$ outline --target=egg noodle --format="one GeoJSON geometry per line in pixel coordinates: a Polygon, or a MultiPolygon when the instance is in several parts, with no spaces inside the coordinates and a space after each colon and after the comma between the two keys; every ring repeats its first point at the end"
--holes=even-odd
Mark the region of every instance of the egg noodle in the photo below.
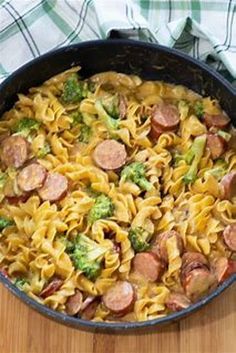
{"type": "MultiPolygon", "coordinates": [[[[194,182],[185,184],[183,180],[190,167],[184,159],[176,160],[176,155],[184,155],[191,147],[195,138],[207,134],[207,128],[203,120],[198,117],[194,109],[196,102],[201,102],[204,113],[218,114],[223,112],[216,100],[202,97],[187,88],[158,81],[145,81],[136,76],[110,72],[96,74],[87,81],[92,87],[85,96],[77,102],[65,102],[62,96],[66,81],[81,69],[75,67],[49,79],[39,87],[31,88],[26,95],[19,93],[17,101],[12,109],[4,113],[0,122],[0,135],[5,137],[24,118],[34,119],[39,123],[38,128],[26,137],[30,146],[30,159],[34,159],[48,171],[61,174],[67,178],[69,184],[67,194],[57,202],[43,201],[35,190],[23,201],[16,179],[20,169],[2,166],[2,174],[0,216],[13,221],[0,232],[0,266],[14,283],[23,278],[24,282],[21,287],[31,298],[60,312],[66,312],[66,302],[78,289],[84,297],[94,296],[99,299],[92,321],[143,321],[161,317],[170,314],[166,302],[171,292],[183,292],[180,273],[183,259],[175,237],[170,237],[166,243],[168,263],[159,281],[149,281],[135,271],[132,265],[135,254],[129,235],[130,230],[139,228],[148,232],[151,238],[165,231],[175,230],[181,237],[185,251],[202,253],[211,262],[216,258],[233,256],[223,240],[222,233],[226,226],[235,223],[236,205],[232,200],[222,199],[219,180],[212,172],[219,160],[212,160],[209,148],[205,148],[198,165],[198,171],[194,182]],[[93,153],[96,146],[105,139],[114,139],[125,146],[127,153],[126,165],[137,161],[145,166],[146,179],[153,186],[146,191],[131,180],[120,177],[122,168],[117,170],[104,170],[94,162],[93,153]],[[101,271],[95,279],[89,279],[85,272],[76,266],[70,253],[67,249],[66,241],[74,241],[81,233],[106,249],[102,259],[101,271]],[[134,286],[136,299],[132,311],[121,317],[116,318],[99,298],[118,281],[128,281],[134,286]],[[164,102],[171,103],[178,108],[180,119],[178,129],[174,131],[165,131],[154,141],[150,136],[151,123],[153,107],[164,102]],[[118,126],[111,131],[104,121],[103,113],[96,102],[110,96],[125,97],[126,107],[125,116],[116,119],[118,126]],[[112,202],[113,210],[111,215],[89,222],[88,215],[96,200],[97,195],[107,195],[112,202]],[[63,281],[59,289],[44,298],[39,294],[55,276],[63,281]],[[5,195],[6,180],[11,183],[16,202],[5,195]],[[81,128],[89,127],[89,137],[81,140],[81,128]],[[82,121],[76,122],[76,113],[82,121]]],[[[225,174],[236,170],[236,152],[228,147],[221,158],[224,162],[225,174]]]]}

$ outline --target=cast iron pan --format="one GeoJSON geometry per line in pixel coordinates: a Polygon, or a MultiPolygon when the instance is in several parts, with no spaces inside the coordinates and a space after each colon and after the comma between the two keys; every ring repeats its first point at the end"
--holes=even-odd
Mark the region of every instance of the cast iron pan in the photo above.
{"type": "MultiPolygon", "coordinates": [[[[143,79],[156,80],[162,80],[172,83],[184,85],[200,94],[217,98],[223,108],[231,117],[233,125],[236,126],[236,92],[229,82],[205,65],[176,50],[157,45],[127,40],[98,40],[78,44],[52,51],[32,61],[16,71],[0,85],[0,115],[5,111],[11,108],[17,98],[16,93],[25,92],[31,87],[39,85],[52,76],[65,70],[74,65],[82,65],[81,77],[86,77],[99,72],[113,70],[120,72],[140,75],[143,79]]],[[[0,273],[0,281],[15,295],[31,307],[44,315],[61,323],[81,329],[108,332],[128,332],[139,329],[152,330],[161,325],[170,323],[186,316],[199,309],[221,293],[236,280],[236,275],[232,276],[221,285],[212,293],[186,309],[162,318],[144,322],[120,323],[97,323],[68,316],[53,310],[36,302],[21,291],[0,273]]]]}

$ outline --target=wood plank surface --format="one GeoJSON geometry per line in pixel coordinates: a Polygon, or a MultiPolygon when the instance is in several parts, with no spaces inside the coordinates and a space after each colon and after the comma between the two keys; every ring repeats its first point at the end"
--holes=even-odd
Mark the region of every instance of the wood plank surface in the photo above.
{"type": "Polygon", "coordinates": [[[39,314],[33,311],[14,297],[0,284],[0,353],[155,353],[236,353],[236,285],[233,286],[207,306],[200,311],[181,321],[165,327],[157,329],[155,333],[145,334],[138,333],[127,335],[117,335],[97,334],[89,333],[69,328],[45,318],[39,314]]]}

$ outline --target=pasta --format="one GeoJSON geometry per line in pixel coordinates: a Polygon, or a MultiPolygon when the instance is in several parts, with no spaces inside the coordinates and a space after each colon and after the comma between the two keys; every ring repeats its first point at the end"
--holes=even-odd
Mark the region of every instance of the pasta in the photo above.
{"type": "Polygon", "coordinates": [[[187,88],[158,81],[144,81],[140,77],[113,72],[100,73],[82,81],[79,75],[80,67],[74,67],[44,82],[41,86],[30,89],[27,95],[20,94],[13,108],[3,114],[0,124],[1,160],[0,183],[0,268],[16,286],[35,300],[56,310],[89,320],[113,322],[120,321],[143,321],[164,316],[187,307],[208,293],[236,270],[235,252],[236,248],[236,167],[235,130],[216,100],[201,96],[187,88]]]}

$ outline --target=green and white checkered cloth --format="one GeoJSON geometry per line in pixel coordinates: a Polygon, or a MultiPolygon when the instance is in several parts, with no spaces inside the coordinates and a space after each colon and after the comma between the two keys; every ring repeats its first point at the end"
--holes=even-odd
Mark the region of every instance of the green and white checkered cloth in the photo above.
{"type": "Polygon", "coordinates": [[[143,0],[0,0],[0,81],[7,77],[10,73],[26,62],[50,50],[82,41],[109,37],[114,30],[119,32],[121,37],[154,42],[179,49],[198,59],[203,60],[213,66],[232,82],[236,79],[236,0],[143,0]]]}

